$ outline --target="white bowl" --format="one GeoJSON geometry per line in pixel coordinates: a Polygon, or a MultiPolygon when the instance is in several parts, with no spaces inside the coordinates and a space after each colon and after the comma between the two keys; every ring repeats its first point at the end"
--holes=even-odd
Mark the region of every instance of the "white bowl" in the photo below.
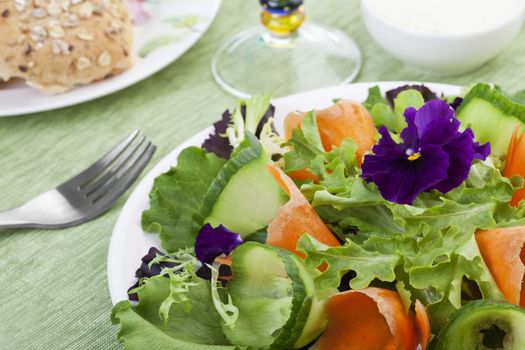
{"type": "Polygon", "coordinates": [[[370,34],[378,44],[391,54],[401,60],[419,67],[448,75],[458,75],[476,70],[503,50],[518,33],[522,24],[525,12],[525,0],[519,0],[518,9],[513,16],[501,23],[483,30],[470,33],[452,34],[438,34],[403,28],[387,20],[370,5],[368,0],[361,0],[361,6],[364,22],[370,34]]]}

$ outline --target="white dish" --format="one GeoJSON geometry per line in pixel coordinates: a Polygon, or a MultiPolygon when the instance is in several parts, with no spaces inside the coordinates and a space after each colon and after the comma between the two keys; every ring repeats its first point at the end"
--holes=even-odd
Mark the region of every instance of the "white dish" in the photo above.
{"type": "MultiPolygon", "coordinates": [[[[498,23],[484,29],[470,32],[458,33],[439,34],[409,29],[399,26],[388,20],[369,4],[369,0],[361,0],[361,6],[363,18],[368,31],[377,43],[388,52],[399,59],[410,64],[447,75],[457,75],[476,70],[503,50],[519,32],[525,15],[525,0],[516,0],[516,10],[512,15],[498,23]]],[[[454,12],[454,7],[449,10],[454,12]]]]}
{"type": "Polygon", "coordinates": [[[127,71],[99,82],[77,87],[69,92],[57,95],[46,95],[33,88],[28,87],[24,82],[19,80],[0,84],[0,117],[20,115],[51,110],[77,104],[98,98],[120,90],[136,83],[154,74],[174,61],[191,48],[210,26],[217,14],[222,0],[163,0],[157,1],[147,0],[143,1],[134,1],[142,3],[143,9],[150,17],[142,23],[134,25],[134,50],[138,58],[133,67],[127,71]],[[155,49],[147,50],[148,46],[155,49]]]}
{"type": "MultiPolygon", "coordinates": [[[[149,200],[148,195],[151,189],[155,178],[176,165],[177,156],[185,148],[191,146],[200,146],[214,128],[209,127],[190,138],[163,158],[142,180],[129,197],[122,210],[115,225],[110,243],[108,257],[108,281],[110,294],[113,304],[121,300],[127,299],[127,289],[135,283],[135,272],[140,265],[141,259],[152,246],[160,248],[160,241],[157,234],[145,233],[141,227],[141,213],[149,207],[149,200]]],[[[282,134],[284,117],[293,110],[310,110],[315,108],[319,109],[331,105],[334,98],[350,98],[357,101],[365,101],[370,86],[379,85],[383,92],[405,84],[419,84],[408,82],[373,82],[339,86],[310,91],[277,99],[272,102],[276,106],[275,119],[275,125],[278,132],[282,134]]],[[[460,87],[442,84],[424,83],[438,93],[443,93],[447,95],[460,94],[460,87]]],[[[222,112],[220,109],[217,113],[217,118],[220,118],[222,112]]]]}

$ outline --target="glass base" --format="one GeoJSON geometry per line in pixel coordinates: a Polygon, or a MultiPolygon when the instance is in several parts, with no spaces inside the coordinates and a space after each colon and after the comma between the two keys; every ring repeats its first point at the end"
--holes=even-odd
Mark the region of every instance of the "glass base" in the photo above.
{"type": "Polygon", "coordinates": [[[361,53],[354,40],[341,31],[323,26],[310,24],[304,24],[297,32],[290,36],[284,37],[274,36],[261,26],[252,27],[245,30],[221,46],[212,61],[212,72],[215,79],[226,91],[238,97],[246,98],[254,94],[269,93],[274,97],[278,97],[308,90],[335,85],[349,83],[355,79],[361,67],[361,53]]]}

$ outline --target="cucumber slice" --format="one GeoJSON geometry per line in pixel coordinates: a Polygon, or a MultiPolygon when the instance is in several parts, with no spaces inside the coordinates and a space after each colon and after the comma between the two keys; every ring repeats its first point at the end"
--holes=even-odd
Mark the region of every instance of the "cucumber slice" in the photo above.
{"type": "Polygon", "coordinates": [[[328,322],[325,311],[324,306],[325,300],[321,301],[315,297],[307,297],[312,299],[310,309],[307,318],[306,322],[302,328],[301,334],[292,348],[296,349],[302,348],[317,338],[322,332],[325,328],[328,322]]]}
{"type": "Polygon", "coordinates": [[[469,127],[474,131],[475,139],[481,143],[490,142],[493,154],[500,156],[506,153],[513,131],[517,125],[525,123],[525,106],[512,100],[497,89],[487,84],[481,83],[474,86],[468,93],[456,114],[464,127],[469,127]]]}
{"type": "Polygon", "coordinates": [[[456,312],[441,331],[435,341],[434,350],[467,349],[486,349],[521,350],[525,349],[525,310],[514,305],[499,301],[483,300],[478,300],[469,303],[456,312]]]}
{"type": "Polygon", "coordinates": [[[221,170],[208,190],[207,197],[213,204],[210,212],[203,222],[214,226],[223,225],[232,231],[241,234],[242,238],[267,226],[276,215],[278,209],[288,201],[288,197],[266,170],[264,165],[271,160],[254,135],[247,132],[245,142],[249,143],[249,148],[242,149],[229,160],[221,170]]]}
{"type": "Polygon", "coordinates": [[[311,321],[312,311],[314,316],[319,315],[318,304],[313,295],[315,289],[312,277],[306,270],[302,261],[290,252],[255,242],[247,242],[236,248],[232,255],[232,263],[233,279],[229,282],[227,287],[233,303],[239,309],[239,316],[233,325],[223,325],[223,332],[232,344],[251,347],[259,349],[292,349],[305,345],[316,337],[323,329],[311,321]],[[302,337],[305,329],[309,330],[307,336],[302,337]]]}

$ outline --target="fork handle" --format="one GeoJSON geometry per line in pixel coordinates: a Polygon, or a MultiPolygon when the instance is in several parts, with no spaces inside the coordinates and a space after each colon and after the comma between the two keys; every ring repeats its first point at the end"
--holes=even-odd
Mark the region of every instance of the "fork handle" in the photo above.
{"type": "Polygon", "coordinates": [[[20,214],[19,208],[15,208],[6,211],[0,212],[0,230],[6,229],[23,228],[28,228],[35,227],[33,223],[24,219],[20,214]]]}

